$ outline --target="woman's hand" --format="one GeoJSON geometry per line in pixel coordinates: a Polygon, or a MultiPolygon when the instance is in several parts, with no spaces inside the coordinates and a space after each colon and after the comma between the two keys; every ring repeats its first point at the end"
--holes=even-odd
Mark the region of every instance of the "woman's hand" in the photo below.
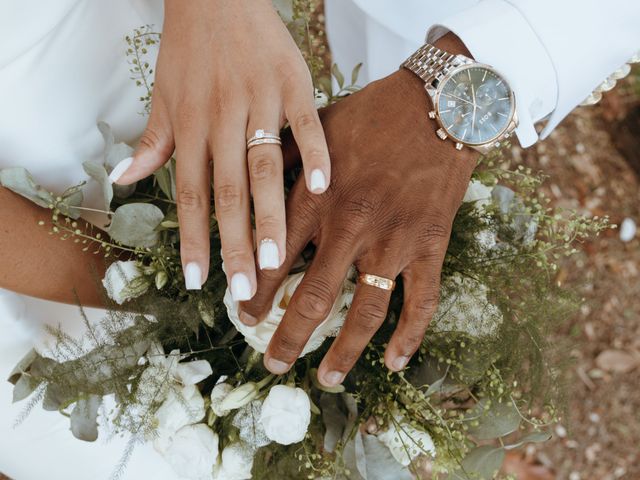
{"type": "MultiPolygon", "coordinates": [[[[288,256],[281,270],[259,273],[258,291],[253,300],[242,304],[241,321],[254,325],[271,306],[273,296],[300,251],[312,240],[317,246],[316,255],[290,302],[285,315],[265,354],[265,365],[273,373],[282,374],[289,370],[302,351],[314,329],[329,315],[351,265],[355,264],[359,271],[391,279],[403,275],[404,303],[397,327],[386,349],[385,360],[387,367],[395,371],[403,369],[420,344],[438,303],[440,275],[454,217],[461,203],[479,154],[472,150],[457,151],[453,142],[440,140],[435,133],[438,125],[427,117],[429,104],[422,80],[407,70],[401,70],[330,107],[323,114],[323,123],[332,153],[334,180],[326,193],[320,197],[309,195],[300,183],[295,185],[288,199],[288,256]]],[[[391,292],[365,284],[358,284],[346,322],[319,367],[318,378],[324,385],[340,384],[386,317],[391,292]]],[[[449,52],[469,54],[456,37],[446,36],[438,45],[449,52]]]]}
{"type": "Polygon", "coordinates": [[[207,278],[209,262],[211,163],[213,160],[213,190],[227,276],[233,297],[237,301],[250,299],[256,291],[256,278],[250,200],[253,194],[260,269],[276,269],[284,262],[286,251],[286,231],[281,148],[277,145],[258,145],[247,152],[246,141],[259,129],[278,134],[285,121],[289,121],[300,149],[305,171],[307,189],[314,193],[324,193],[330,181],[330,162],[324,134],[314,104],[313,86],[307,66],[270,0],[166,0],[163,34],[157,67],[151,117],[133,159],[118,165],[111,178],[119,184],[129,184],[148,176],[169,160],[175,149],[177,162],[177,199],[181,238],[181,254],[187,288],[199,289],[207,278]]]}

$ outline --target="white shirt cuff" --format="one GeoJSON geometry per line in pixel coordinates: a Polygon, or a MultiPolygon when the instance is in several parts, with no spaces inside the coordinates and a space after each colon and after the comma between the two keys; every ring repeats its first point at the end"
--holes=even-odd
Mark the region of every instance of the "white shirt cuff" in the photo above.
{"type": "Polygon", "coordinates": [[[527,20],[514,6],[503,0],[483,0],[477,4],[444,20],[430,29],[427,36],[427,42],[432,43],[450,31],[457,35],[464,43],[476,61],[490,65],[503,75],[512,87],[516,98],[516,107],[519,123],[516,133],[522,147],[527,147],[537,142],[539,138],[534,126],[535,123],[550,115],[556,107],[558,96],[558,80],[552,60],[543,44],[527,20]]]}

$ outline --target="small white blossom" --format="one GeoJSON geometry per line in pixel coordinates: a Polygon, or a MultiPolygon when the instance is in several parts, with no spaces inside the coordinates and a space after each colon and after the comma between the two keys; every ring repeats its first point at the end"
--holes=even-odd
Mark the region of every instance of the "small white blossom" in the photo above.
{"type": "Polygon", "coordinates": [[[310,401],[306,392],[302,389],[281,385],[275,385],[270,391],[263,404],[260,419],[268,438],[284,446],[302,441],[306,434],[310,421],[310,401]]]}
{"type": "Polygon", "coordinates": [[[254,449],[243,442],[239,442],[226,446],[222,452],[220,465],[215,466],[213,480],[247,480],[252,478],[251,471],[253,467],[254,457],[254,449]]]}
{"type": "Polygon", "coordinates": [[[314,97],[315,101],[315,105],[316,109],[319,109],[328,106],[329,100],[327,95],[323,92],[317,89],[315,89],[315,93],[314,97]]]}
{"type": "Polygon", "coordinates": [[[492,187],[488,187],[479,181],[473,179],[469,184],[467,190],[463,199],[463,202],[473,202],[477,208],[481,208],[491,203],[491,194],[493,189],[492,187]]]}
{"type": "Polygon", "coordinates": [[[219,437],[206,424],[197,424],[185,426],[177,432],[171,442],[161,454],[181,479],[196,480],[211,480],[218,457],[219,437]]]}
{"type": "Polygon", "coordinates": [[[434,444],[430,435],[426,432],[415,428],[409,423],[399,414],[394,414],[394,421],[390,423],[387,429],[377,435],[378,439],[389,448],[392,455],[401,465],[407,466],[420,455],[427,454],[435,456],[436,452],[434,444]]]}
{"type": "MultiPolygon", "coordinates": [[[[304,277],[304,272],[288,276],[276,293],[273,301],[271,310],[263,321],[254,326],[248,326],[242,323],[239,318],[238,303],[233,301],[230,291],[227,289],[224,299],[229,318],[239,332],[243,334],[247,343],[258,352],[264,353],[272,337],[283,318],[290,301],[296,289],[304,277]]],[[[325,321],[319,325],[311,336],[300,356],[303,356],[319,347],[326,338],[337,334],[344,322],[347,310],[351,303],[355,286],[351,279],[346,279],[341,292],[338,297],[331,312],[325,321]]]]}
{"type": "Polygon", "coordinates": [[[503,321],[503,315],[499,308],[491,303],[488,298],[489,291],[487,286],[473,279],[463,277],[459,274],[455,274],[442,283],[440,296],[441,300],[433,320],[431,329],[436,332],[461,332],[476,338],[494,335],[503,321]]]}
{"type": "Polygon", "coordinates": [[[102,281],[102,283],[109,297],[120,305],[127,301],[137,297],[145,293],[149,286],[148,282],[135,281],[143,278],[143,273],[139,268],[136,261],[116,261],[109,266],[102,281]]]}

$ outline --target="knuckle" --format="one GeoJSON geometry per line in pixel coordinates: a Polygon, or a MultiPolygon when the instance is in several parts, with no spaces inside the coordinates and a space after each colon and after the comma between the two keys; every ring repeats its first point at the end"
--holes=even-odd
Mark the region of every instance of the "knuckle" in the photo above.
{"type": "Polygon", "coordinates": [[[339,371],[345,372],[351,369],[353,365],[357,362],[360,356],[361,352],[356,350],[343,348],[338,351],[336,349],[336,353],[334,357],[334,362],[338,368],[339,371]]]}
{"type": "Polygon", "coordinates": [[[241,206],[242,198],[242,194],[241,190],[238,186],[231,184],[223,184],[215,189],[214,196],[215,194],[215,203],[217,210],[224,213],[225,212],[237,209],[241,206]]]}
{"type": "Polygon", "coordinates": [[[145,130],[139,141],[139,146],[140,146],[146,149],[152,150],[160,148],[167,142],[158,132],[154,127],[148,126],[145,130]]]}
{"type": "Polygon", "coordinates": [[[235,247],[228,247],[223,249],[223,253],[224,261],[230,265],[234,266],[245,265],[249,264],[252,260],[250,253],[242,249],[235,247]]]}
{"type": "Polygon", "coordinates": [[[294,361],[297,357],[302,348],[299,341],[286,332],[282,332],[278,336],[270,347],[271,355],[283,361],[294,361]]]}
{"type": "Polygon", "coordinates": [[[421,344],[424,339],[425,330],[422,328],[412,328],[404,334],[400,343],[402,347],[406,354],[411,354],[417,350],[421,344]]]}
{"type": "MultiPolygon", "coordinates": [[[[304,164],[308,166],[311,165],[315,166],[317,165],[321,165],[328,162],[328,155],[326,151],[320,148],[314,146],[314,147],[309,148],[301,153],[301,156],[304,164]]],[[[319,141],[314,138],[314,141],[319,141]]]]}
{"type": "Polygon", "coordinates": [[[435,242],[445,240],[449,238],[450,229],[444,222],[440,221],[435,222],[429,221],[422,225],[418,230],[417,241],[420,244],[432,244],[435,242]]]}
{"type": "Polygon", "coordinates": [[[357,306],[356,312],[356,323],[359,329],[360,330],[369,334],[373,334],[384,321],[386,317],[386,313],[380,305],[372,299],[373,300],[365,300],[357,306]]]}
{"type": "Polygon", "coordinates": [[[274,215],[266,215],[260,217],[256,219],[256,224],[257,230],[263,234],[266,232],[275,232],[283,228],[284,228],[284,222],[282,222],[274,215]]]}
{"type": "Polygon", "coordinates": [[[177,193],[177,202],[180,209],[184,211],[195,211],[200,209],[204,207],[204,199],[202,194],[198,192],[194,187],[186,186],[179,189],[177,193]]]}
{"type": "Polygon", "coordinates": [[[327,283],[316,281],[309,284],[301,291],[301,295],[295,306],[296,315],[302,319],[310,323],[315,323],[323,321],[330,314],[333,304],[331,297],[331,290],[327,283]]]}
{"type": "Polygon", "coordinates": [[[250,174],[253,181],[259,181],[268,180],[276,177],[277,171],[276,161],[273,156],[266,153],[257,153],[251,157],[249,164],[250,174]]]}
{"type": "Polygon", "coordinates": [[[299,130],[306,130],[317,127],[319,123],[317,115],[315,113],[305,112],[299,114],[295,117],[294,126],[299,130]]]}
{"type": "Polygon", "coordinates": [[[436,311],[438,306],[439,300],[437,295],[428,295],[423,300],[412,305],[412,308],[422,322],[428,322],[432,318],[436,311]]]}

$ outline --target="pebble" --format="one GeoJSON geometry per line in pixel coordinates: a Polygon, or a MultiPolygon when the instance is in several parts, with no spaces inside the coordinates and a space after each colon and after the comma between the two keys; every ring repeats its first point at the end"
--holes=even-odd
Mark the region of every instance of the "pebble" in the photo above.
{"type": "Polygon", "coordinates": [[[630,218],[625,218],[621,224],[620,229],[620,233],[619,233],[621,241],[628,242],[632,241],[635,237],[637,232],[637,228],[636,224],[634,220],[630,218]]]}

